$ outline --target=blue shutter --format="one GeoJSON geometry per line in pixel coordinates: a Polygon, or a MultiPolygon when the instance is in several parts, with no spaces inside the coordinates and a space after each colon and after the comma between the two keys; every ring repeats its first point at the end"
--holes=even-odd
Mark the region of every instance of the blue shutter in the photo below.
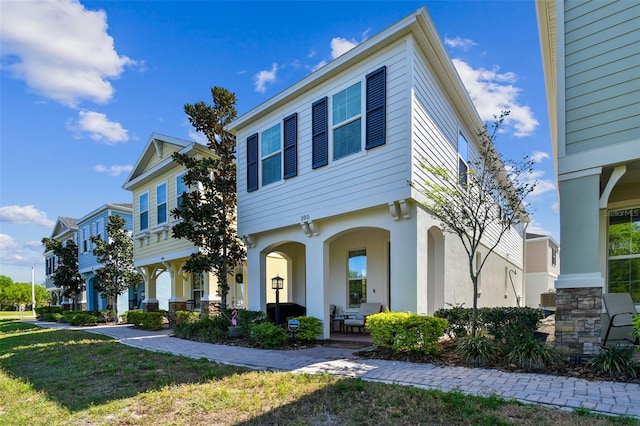
{"type": "Polygon", "coordinates": [[[366,149],[370,149],[385,144],[386,134],[386,66],[383,67],[371,73],[366,76],[366,149]]]}
{"type": "Polygon", "coordinates": [[[284,177],[285,179],[297,176],[297,112],[283,119],[284,135],[284,177]]]}
{"type": "Polygon", "coordinates": [[[328,164],[328,106],[327,97],[317,101],[312,104],[312,168],[317,168],[328,164]]]}
{"type": "Polygon", "coordinates": [[[254,191],[258,189],[258,134],[256,133],[247,138],[247,191],[249,192],[254,191]]]}

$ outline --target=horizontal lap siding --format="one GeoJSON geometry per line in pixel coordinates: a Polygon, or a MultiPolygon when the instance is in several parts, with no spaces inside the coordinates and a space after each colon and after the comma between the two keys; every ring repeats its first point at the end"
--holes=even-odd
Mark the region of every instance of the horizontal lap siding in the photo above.
{"type": "MultiPolygon", "coordinates": [[[[406,181],[410,178],[407,129],[409,117],[407,83],[407,62],[404,56],[405,43],[398,42],[379,52],[345,73],[320,85],[311,87],[305,95],[274,111],[259,121],[253,122],[238,131],[238,218],[240,235],[252,234],[299,224],[303,215],[309,215],[309,219],[317,221],[324,218],[372,207],[408,197],[410,192],[406,181]],[[368,150],[364,150],[364,130],[362,135],[363,147],[360,152],[336,161],[330,157],[328,165],[312,170],[311,117],[311,104],[325,96],[332,96],[338,87],[345,88],[344,83],[360,81],[365,85],[365,75],[383,66],[387,67],[386,123],[386,144],[368,150]],[[265,186],[260,186],[256,192],[247,193],[246,182],[246,138],[253,133],[265,130],[269,124],[275,124],[294,112],[298,112],[298,176],[265,186]]],[[[329,115],[329,130],[331,133],[331,109],[329,115]]]]}
{"type": "MultiPolygon", "coordinates": [[[[462,131],[469,144],[469,163],[478,159],[478,150],[473,143],[478,129],[460,129],[461,123],[440,86],[435,80],[427,65],[418,54],[414,59],[413,128],[413,171],[412,180],[418,190],[424,189],[423,181],[434,178],[419,165],[423,162],[433,165],[447,167],[457,174],[458,166],[457,140],[459,131],[462,131]]],[[[511,253],[517,264],[522,265],[522,240],[516,231],[510,230],[504,236],[496,250],[499,255],[506,257],[506,253],[511,253]]],[[[498,237],[499,231],[497,227],[488,227],[486,237],[482,242],[486,246],[494,243],[498,237]]],[[[419,201],[424,202],[425,198],[421,195],[415,194],[419,201]]]]}
{"type": "Polygon", "coordinates": [[[638,44],[640,37],[640,3],[631,1],[607,2],[565,3],[565,24],[566,28],[565,47],[566,73],[565,77],[567,150],[569,154],[627,141],[640,137],[638,118],[640,114],[640,51],[638,44]]]}

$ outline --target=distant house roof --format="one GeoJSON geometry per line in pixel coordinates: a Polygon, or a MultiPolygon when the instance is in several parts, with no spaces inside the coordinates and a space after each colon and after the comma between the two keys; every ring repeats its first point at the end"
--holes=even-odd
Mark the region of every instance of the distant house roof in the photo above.
{"type": "Polygon", "coordinates": [[[526,233],[526,239],[543,238],[550,237],[547,235],[531,233],[526,233]]]}

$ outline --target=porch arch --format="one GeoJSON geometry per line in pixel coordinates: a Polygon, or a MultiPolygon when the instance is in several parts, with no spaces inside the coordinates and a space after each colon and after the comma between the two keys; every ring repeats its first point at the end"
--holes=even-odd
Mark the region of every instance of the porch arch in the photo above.
{"type": "Polygon", "coordinates": [[[427,230],[427,252],[427,314],[432,315],[438,309],[444,307],[444,272],[445,268],[444,241],[444,236],[441,230],[437,226],[433,226],[427,230]]]}

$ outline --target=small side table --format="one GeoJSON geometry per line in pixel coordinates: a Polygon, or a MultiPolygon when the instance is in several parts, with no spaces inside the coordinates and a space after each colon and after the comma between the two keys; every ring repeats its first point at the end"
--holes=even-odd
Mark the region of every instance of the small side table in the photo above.
{"type": "MultiPolygon", "coordinates": [[[[345,317],[342,315],[337,315],[333,318],[332,323],[333,323],[337,323],[338,327],[338,332],[344,332],[344,323],[345,317]]],[[[332,328],[334,325],[332,324],[332,328]]]]}

